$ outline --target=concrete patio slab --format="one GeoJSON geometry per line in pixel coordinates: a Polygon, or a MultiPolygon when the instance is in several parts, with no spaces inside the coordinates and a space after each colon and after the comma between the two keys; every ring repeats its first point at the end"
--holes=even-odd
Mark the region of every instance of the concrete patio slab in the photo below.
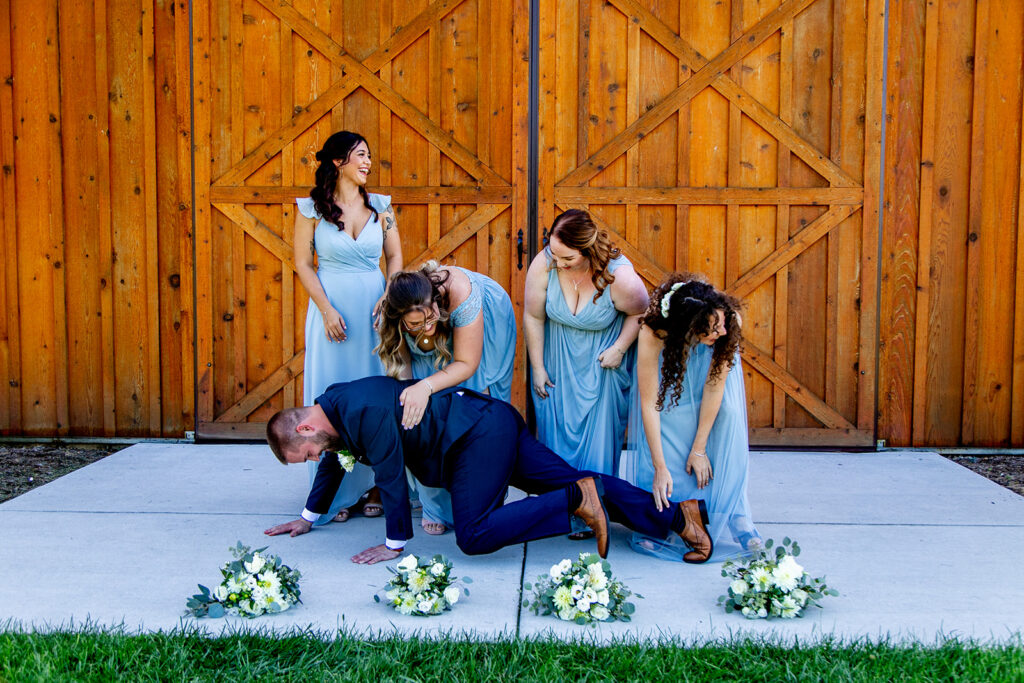
{"type": "Polygon", "coordinates": [[[726,586],[717,563],[695,566],[653,560],[629,550],[627,529],[614,527],[609,559],[617,576],[642,595],[633,621],[587,628],[536,616],[520,606],[522,582],[532,582],[558,560],[594,549],[592,543],[553,538],[505,549],[490,556],[467,557],[458,550],[452,534],[434,538],[419,533],[408,548],[416,554],[446,553],[455,563],[457,574],[472,577],[471,593],[453,611],[431,619],[403,616],[372,600],[390,575],[385,565],[357,566],[347,558],[383,538],[383,521],[357,517],[296,538],[263,536],[262,529],[297,516],[309,484],[304,467],[282,467],[259,445],[138,444],[0,506],[0,548],[5,560],[0,571],[0,617],[26,628],[48,629],[85,622],[151,632],[196,623],[212,633],[249,626],[280,631],[309,627],[318,632],[397,633],[440,636],[465,631],[483,639],[512,635],[608,640],[615,637],[698,641],[737,634],[767,635],[785,639],[816,640],[823,637],[913,640],[931,644],[944,635],[1005,642],[1024,632],[1024,590],[1017,579],[1024,556],[1024,498],[930,452],[818,453],[757,452],[751,455],[750,503],[763,536],[798,538],[803,550],[800,561],[812,575],[823,575],[842,593],[798,621],[753,622],[723,612],[715,602],[726,586]],[[302,572],[303,605],[282,614],[251,621],[235,618],[196,621],[184,615],[184,601],[200,583],[214,585],[237,540],[256,546],[265,545],[302,572]]]}

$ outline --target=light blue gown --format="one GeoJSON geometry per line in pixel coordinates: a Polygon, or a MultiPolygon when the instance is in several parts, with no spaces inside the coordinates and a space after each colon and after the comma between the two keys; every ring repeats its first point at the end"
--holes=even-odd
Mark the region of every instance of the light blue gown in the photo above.
{"type": "MultiPolygon", "coordinates": [[[[452,327],[463,327],[475,321],[482,309],[484,325],[484,340],[480,362],[477,371],[460,385],[510,402],[516,343],[516,325],[515,312],[508,294],[497,282],[482,274],[458,267],[471,281],[471,293],[449,316],[452,327]]],[[[423,509],[423,518],[429,521],[441,522],[450,528],[454,526],[450,495],[445,489],[424,486],[416,482],[423,509]]],[[[419,350],[413,335],[403,332],[412,363],[412,375],[416,379],[427,377],[438,371],[434,364],[436,352],[419,350]]],[[[453,351],[452,338],[448,337],[448,351],[453,351]]]]}
{"type": "MultiPolygon", "coordinates": [[[[354,240],[349,226],[343,231],[321,219],[311,198],[297,198],[296,202],[302,215],[318,221],[313,234],[318,263],[317,275],[332,306],[339,311],[345,322],[347,339],[343,342],[332,342],[326,337],[321,312],[310,298],[306,317],[303,404],[309,406],[330,384],[384,374],[381,362],[373,350],[379,341],[372,319],[373,307],[383,294],[385,282],[379,263],[383,247],[383,228],[381,220],[372,216],[354,240]]],[[[354,505],[363,493],[373,487],[373,471],[368,465],[356,464],[353,471],[346,474],[328,513],[321,516],[316,525],[329,523],[341,509],[354,505]]],[[[370,204],[380,213],[390,207],[390,197],[370,193],[370,204]]],[[[310,462],[308,468],[311,485],[315,476],[318,463],[310,462]]]]}
{"type": "MultiPolygon", "coordinates": [[[[673,481],[672,502],[696,498],[706,501],[709,517],[709,531],[714,543],[713,560],[721,561],[745,552],[738,542],[753,537],[760,538],[752,520],[747,494],[749,453],[745,391],[740,359],[737,353],[734,366],[728,371],[722,403],[710,433],[706,449],[714,477],[704,489],[697,488],[696,477],[684,470],[697,431],[701,401],[714,349],[704,344],[697,344],[690,350],[679,403],[670,406],[671,391],[665,398],[666,406],[660,415],[662,452],[673,481]]],[[[621,462],[620,477],[647,491],[652,491],[654,472],[649,446],[643,429],[638,390],[634,381],[629,423],[629,444],[621,462]]],[[[657,539],[634,533],[630,542],[634,550],[663,559],[682,561],[682,556],[688,549],[675,533],[667,539],[657,539]]]]}
{"type": "MultiPolygon", "coordinates": [[[[590,296],[575,316],[569,309],[558,280],[556,268],[548,273],[545,310],[544,366],[555,387],[548,387],[548,398],[541,399],[531,392],[535,414],[538,439],[577,469],[613,475],[617,470],[628,416],[629,394],[635,359],[635,346],[631,345],[618,368],[606,369],[601,367],[597,356],[616,342],[626,316],[615,308],[611,296],[610,288],[606,288],[596,302],[590,296]]],[[[609,262],[611,272],[630,262],[623,255],[609,262]]],[[[550,249],[544,250],[550,264],[550,249]]]]}

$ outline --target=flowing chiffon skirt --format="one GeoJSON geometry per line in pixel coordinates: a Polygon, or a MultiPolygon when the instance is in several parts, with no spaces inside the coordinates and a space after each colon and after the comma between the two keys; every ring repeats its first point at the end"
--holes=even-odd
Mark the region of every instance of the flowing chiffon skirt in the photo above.
{"type": "MultiPolygon", "coordinates": [[[[708,438],[707,453],[711,464],[713,480],[702,489],[698,489],[695,477],[684,470],[697,430],[701,400],[711,361],[712,348],[699,343],[690,352],[679,403],[664,408],[660,416],[663,455],[673,482],[672,502],[696,498],[706,501],[709,515],[709,531],[714,543],[713,561],[721,561],[747,552],[747,547],[757,545],[760,538],[752,519],[747,495],[749,451],[745,391],[740,358],[737,353],[734,366],[728,371],[722,404],[708,438]]],[[[654,473],[649,446],[644,434],[635,379],[629,426],[629,445],[622,459],[619,476],[647,491],[652,490],[654,473]]],[[[665,539],[632,534],[631,545],[635,551],[668,560],[682,561],[682,555],[689,549],[675,533],[665,539]]]]}

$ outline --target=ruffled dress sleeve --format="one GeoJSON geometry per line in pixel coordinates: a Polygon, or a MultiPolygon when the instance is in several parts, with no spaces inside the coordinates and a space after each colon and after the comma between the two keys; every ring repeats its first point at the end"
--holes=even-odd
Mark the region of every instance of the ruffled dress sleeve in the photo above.
{"type": "Polygon", "coordinates": [[[391,205],[391,196],[387,195],[382,195],[373,193],[369,193],[369,197],[370,203],[374,210],[380,213],[385,212],[391,205]]]}
{"type": "Polygon", "coordinates": [[[296,202],[299,212],[304,216],[311,219],[319,219],[320,217],[315,208],[314,200],[309,197],[296,198],[296,202]]]}

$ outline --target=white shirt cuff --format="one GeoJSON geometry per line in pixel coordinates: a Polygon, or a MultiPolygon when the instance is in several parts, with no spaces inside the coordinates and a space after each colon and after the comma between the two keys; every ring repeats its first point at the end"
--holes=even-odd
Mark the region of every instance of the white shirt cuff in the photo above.
{"type": "Polygon", "coordinates": [[[385,545],[388,549],[400,551],[403,550],[407,542],[406,540],[393,540],[386,537],[385,545]]]}
{"type": "Polygon", "coordinates": [[[321,516],[321,514],[312,512],[304,508],[300,516],[305,520],[311,523],[315,523],[321,516]]]}

